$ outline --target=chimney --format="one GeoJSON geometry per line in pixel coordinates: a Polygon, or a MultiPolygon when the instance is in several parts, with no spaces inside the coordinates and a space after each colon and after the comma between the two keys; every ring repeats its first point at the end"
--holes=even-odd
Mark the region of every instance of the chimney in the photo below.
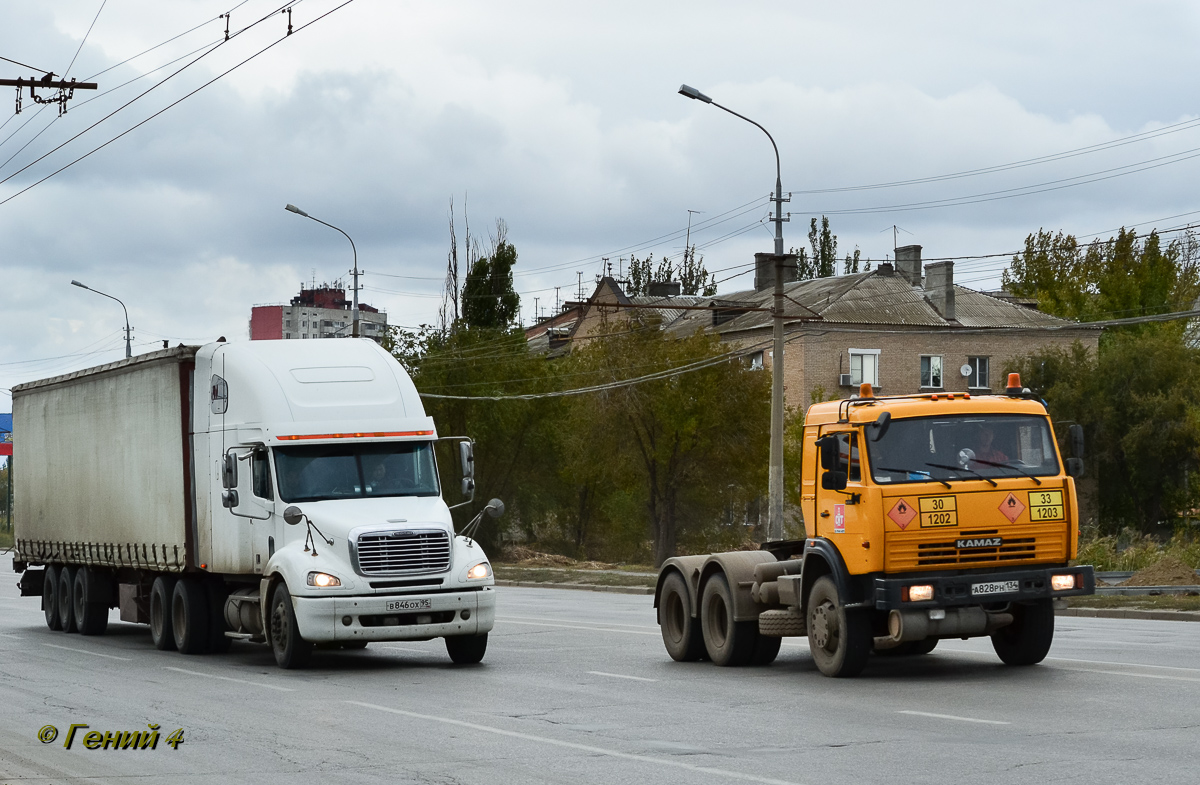
{"type": "MultiPolygon", "coordinates": [[[[755,253],[755,272],[754,287],[756,291],[761,291],[774,288],[775,279],[775,255],[766,253],[755,253]]],[[[797,281],[798,277],[797,254],[785,254],[783,262],[783,280],[785,284],[797,281]]]]}
{"type": "Polygon", "coordinates": [[[877,275],[884,276],[893,276],[895,271],[891,262],[884,262],[877,265],[876,270],[877,275]]]}
{"type": "Polygon", "coordinates": [[[895,249],[896,270],[913,286],[921,286],[921,245],[909,245],[895,249]]]}
{"type": "Polygon", "coordinates": [[[653,297],[672,297],[680,295],[681,287],[680,282],[674,281],[666,281],[664,282],[653,282],[649,284],[648,291],[649,295],[653,297]]]}
{"type": "Polygon", "coordinates": [[[927,300],[945,320],[955,320],[955,292],[953,280],[953,261],[945,261],[930,264],[925,266],[925,295],[927,300]]]}

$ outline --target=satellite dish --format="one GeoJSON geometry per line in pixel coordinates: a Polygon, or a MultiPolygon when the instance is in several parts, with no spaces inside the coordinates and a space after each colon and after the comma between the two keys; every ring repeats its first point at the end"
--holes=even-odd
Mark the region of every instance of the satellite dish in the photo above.
{"type": "Polygon", "coordinates": [[[960,374],[964,377],[969,377],[972,373],[973,369],[970,364],[965,364],[960,367],[960,374]]]}

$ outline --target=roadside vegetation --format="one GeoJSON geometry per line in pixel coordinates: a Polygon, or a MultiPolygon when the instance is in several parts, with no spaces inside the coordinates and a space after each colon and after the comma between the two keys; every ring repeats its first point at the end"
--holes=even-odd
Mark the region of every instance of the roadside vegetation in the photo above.
{"type": "Polygon", "coordinates": [[[1180,528],[1166,541],[1133,529],[1126,528],[1116,535],[1100,535],[1094,531],[1087,537],[1087,530],[1079,548],[1078,563],[1093,565],[1098,572],[1134,572],[1148,568],[1160,562],[1165,558],[1174,557],[1192,569],[1200,569],[1200,534],[1197,530],[1180,528]]]}

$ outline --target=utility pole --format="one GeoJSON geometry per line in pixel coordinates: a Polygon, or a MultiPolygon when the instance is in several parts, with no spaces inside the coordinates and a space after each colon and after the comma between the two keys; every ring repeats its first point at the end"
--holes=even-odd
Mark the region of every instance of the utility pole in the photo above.
{"type": "MultiPolygon", "coordinates": [[[[29,87],[29,98],[38,104],[58,103],[59,107],[59,116],[64,115],[67,111],[66,106],[68,101],[72,99],[74,90],[79,89],[95,90],[99,88],[96,82],[78,82],[73,78],[69,80],[54,80],[55,73],[49,72],[43,72],[44,76],[39,79],[30,78],[6,79],[0,79],[0,86],[13,86],[17,87],[15,113],[20,114],[22,110],[22,92],[24,88],[29,87]],[[57,96],[45,97],[40,96],[35,92],[39,88],[50,90],[56,89],[60,91],[57,96]]],[[[22,66],[37,71],[42,70],[29,66],[22,66]]]]}
{"type": "Polygon", "coordinates": [[[577,271],[577,301],[582,302],[583,300],[582,277],[582,271],[577,271]]]}

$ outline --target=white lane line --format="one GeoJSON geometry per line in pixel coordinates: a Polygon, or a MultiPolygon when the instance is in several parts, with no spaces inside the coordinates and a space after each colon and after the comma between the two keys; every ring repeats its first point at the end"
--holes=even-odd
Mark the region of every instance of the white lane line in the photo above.
{"type": "Polygon", "coordinates": [[[680,761],[659,758],[555,739],[442,717],[417,713],[359,701],[344,701],[349,704],[429,722],[435,722],[497,735],[600,755],[723,777],[772,785],[798,785],[794,782],[757,776],[741,772],[695,765],[680,761]]]}
{"type": "Polygon", "coordinates": [[[47,643],[41,645],[58,649],[86,654],[93,656],[118,660],[127,661],[131,661],[131,658],[105,654],[91,651],[84,649],[70,647],[47,643]]]}
{"type": "Polygon", "coordinates": [[[1048,657],[1047,661],[1074,663],[1081,663],[1091,665],[1100,665],[1125,667],[1148,668],[1163,670],[1179,671],[1196,674],[1200,677],[1200,669],[1182,667],[1154,665],[1136,663],[1105,661],[1097,661],[1066,658],[1048,657]]]}
{"type": "MultiPolygon", "coordinates": [[[[1047,657],[1044,661],[1049,666],[1076,672],[1176,681],[1195,683],[1200,683],[1200,669],[1132,663],[1097,661],[1047,657]],[[1132,670],[1112,670],[1108,668],[1099,668],[1091,666],[1106,666],[1133,669],[1149,669],[1181,672],[1194,675],[1189,676],[1154,673],[1139,673],[1132,670]]],[[[988,657],[988,653],[961,649],[939,649],[947,653],[965,654],[988,657]]]]}
{"type": "Polygon", "coordinates": [[[217,675],[174,667],[166,666],[164,669],[180,673],[211,679],[221,680],[236,683],[250,685],[280,691],[296,691],[292,688],[287,688],[259,682],[217,675]]]}
{"type": "Polygon", "coordinates": [[[1009,722],[966,717],[917,711],[904,710],[896,712],[900,714],[967,722],[981,724],[1000,725],[1009,725],[1009,722]]]}
{"type": "Polygon", "coordinates": [[[557,628],[586,630],[593,631],[626,633],[627,634],[634,634],[659,636],[660,632],[655,632],[636,630],[621,629],[606,627],[593,627],[578,625],[573,625],[539,622],[516,621],[508,618],[499,618],[495,621],[511,624],[557,628]]]}
{"type": "Polygon", "coordinates": [[[659,680],[655,679],[618,674],[594,671],[589,671],[586,673],[593,675],[645,682],[656,682],[659,680]]]}
{"type": "Polygon", "coordinates": [[[20,639],[23,637],[18,635],[5,633],[0,633],[0,637],[10,638],[15,639],[20,639]]]}
{"type": "Polygon", "coordinates": [[[426,654],[431,653],[430,650],[410,647],[390,646],[377,646],[372,648],[388,649],[426,654]]]}
{"type": "MultiPolygon", "coordinates": [[[[575,621],[574,623],[597,625],[605,624],[615,627],[626,627],[640,629],[646,629],[659,630],[658,625],[649,625],[627,624],[616,622],[581,622],[575,621]]],[[[546,621],[562,622],[567,620],[563,620],[547,619],[543,617],[505,616],[497,620],[512,620],[535,621],[541,622],[546,621]]]]}

